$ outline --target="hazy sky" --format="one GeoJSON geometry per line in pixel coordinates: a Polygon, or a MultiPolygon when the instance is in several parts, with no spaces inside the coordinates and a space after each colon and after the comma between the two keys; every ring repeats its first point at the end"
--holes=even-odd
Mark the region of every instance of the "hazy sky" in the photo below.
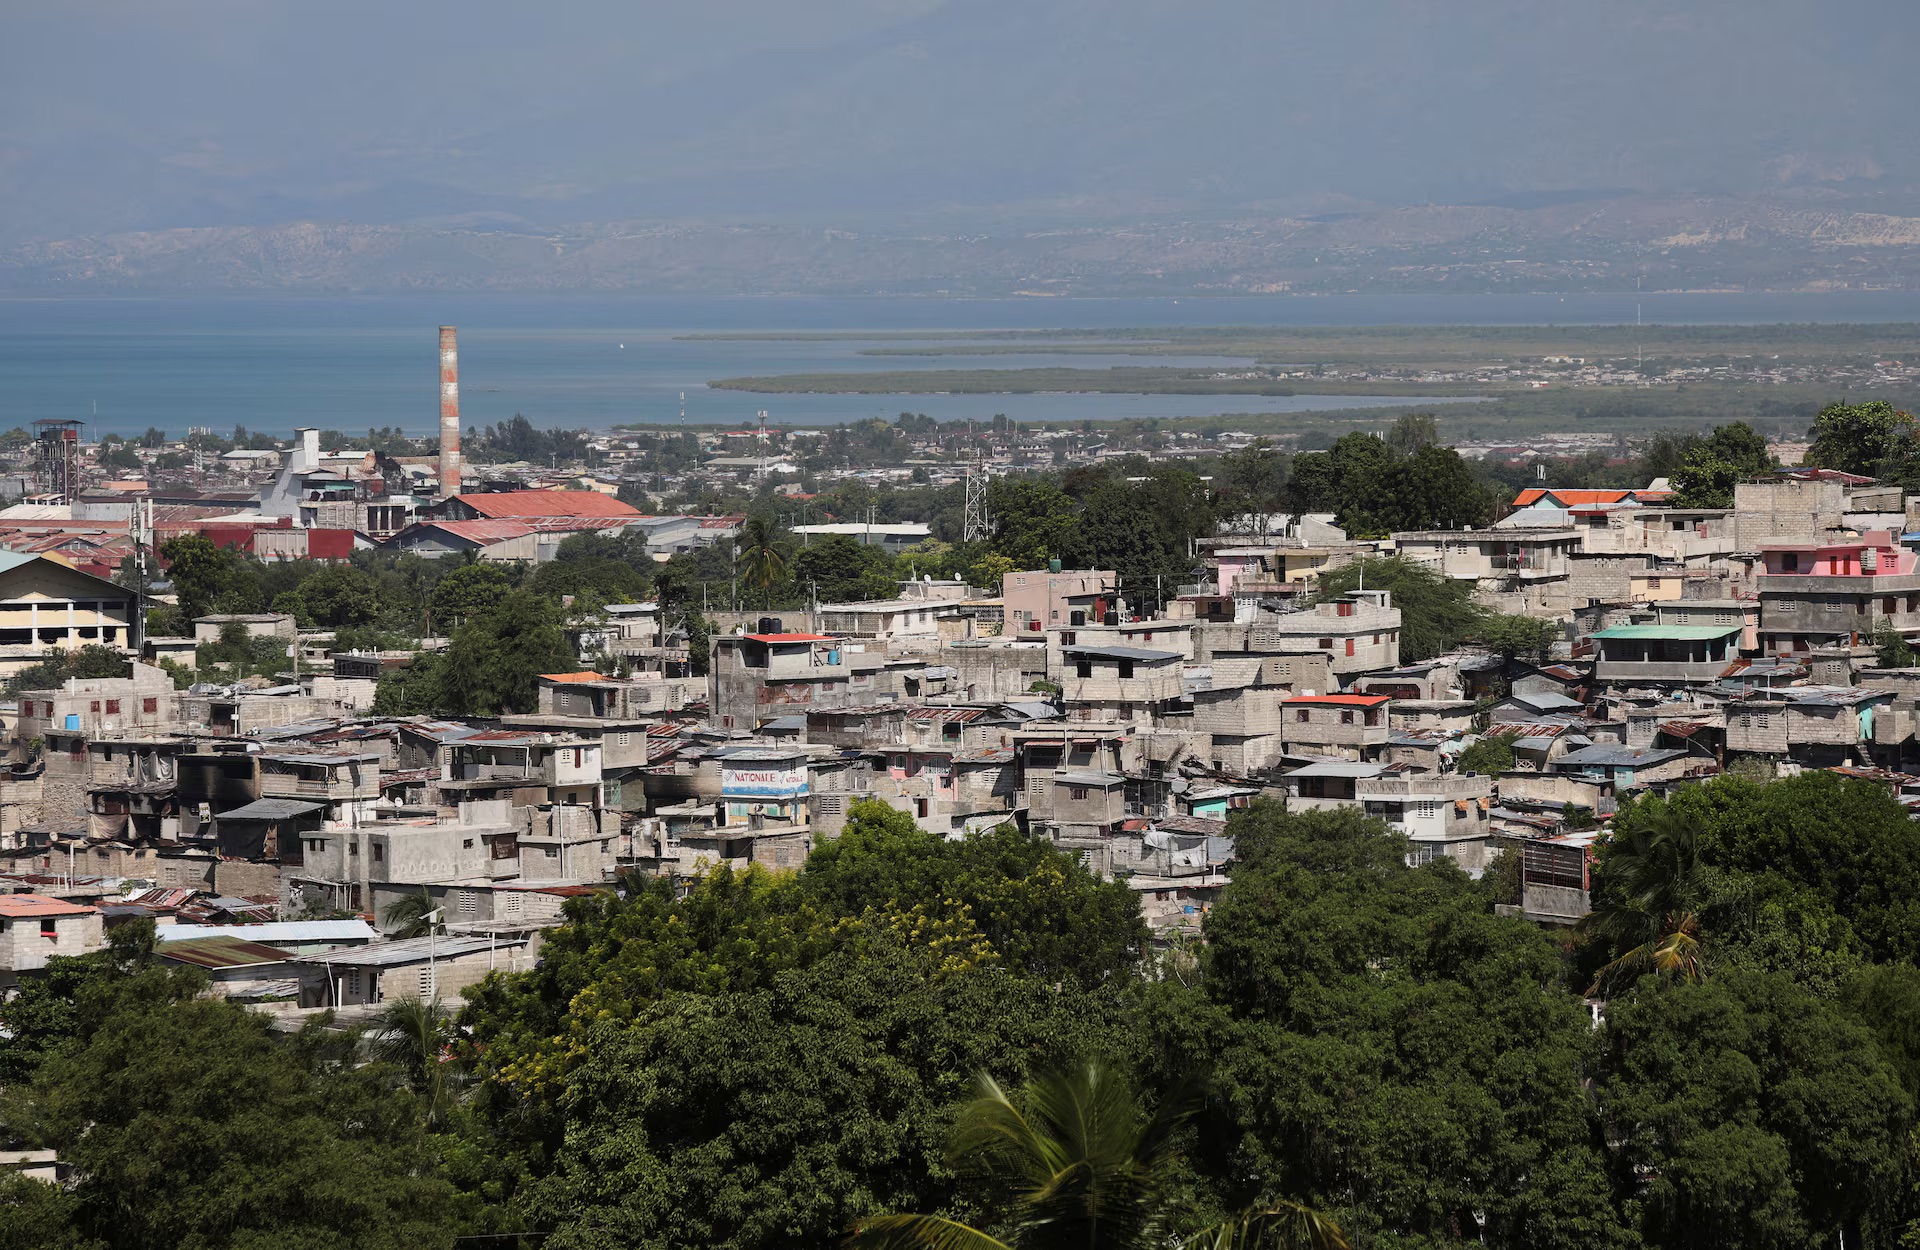
{"type": "Polygon", "coordinates": [[[1615,189],[1680,193],[1832,188],[1867,192],[1920,185],[1910,57],[1920,35],[1920,5],[1798,0],[1311,0],[629,0],[568,3],[316,0],[14,0],[0,11],[0,238],[40,238],[102,230],[319,218],[376,221],[455,219],[481,213],[542,222],[713,215],[752,220],[881,218],[904,214],[1239,212],[1250,206],[1310,209],[1615,189]]]}

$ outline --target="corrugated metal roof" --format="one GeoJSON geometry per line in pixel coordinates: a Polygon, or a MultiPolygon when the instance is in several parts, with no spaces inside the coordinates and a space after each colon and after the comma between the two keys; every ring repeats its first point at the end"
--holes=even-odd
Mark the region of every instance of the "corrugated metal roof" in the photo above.
{"type": "Polygon", "coordinates": [[[522,944],[523,939],[438,935],[387,942],[380,942],[318,954],[291,957],[294,962],[330,965],[336,967],[386,967],[425,962],[430,959],[448,959],[492,949],[499,950],[522,944]]]}
{"type": "Polygon", "coordinates": [[[209,969],[219,969],[282,963],[293,958],[293,953],[276,947],[223,934],[210,936],[200,936],[170,942],[156,951],[165,958],[209,969]]]}
{"type": "Polygon", "coordinates": [[[491,545],[519,538],[537,532],[534,528],[519,521],[503,519],[480,519],[467,521],[424,521],[408,527],[389,541],[396,543],[409,534],[423,530],[438,530],[457,538],[482,545],[491,545]]]}
{"type": "Polygon", "coordinates": [[[456,495],[461,503],[488,519],[573,517],[620,519],[641,517],[637,509],[613,497],[593,491],[536,490],[456,495]]]}
{"type": "Polygon", "coordinates": [[[1295,778],[1352,778],[1365,779],[1379,776],[1391,770],[1392,766],[1384,764],[1341,761],[1327,761],[1308,765],[1282,774],[1282,779],[1295,778]]]}
{"type": "Polygon", "coordinates": [[[322,804],[282,798],[263,798],[237,808],[216,814],[215,821],[236,820],[279,820],[324,810],[322,804]]]}
{"type": "Polygon", "coordinates": [[[163,925],[156,930],[156,939],[162,943],[226,936],[270,944],[275,942],[370,941],[377,937],[377,931],[362,919],[336,920],[275,922],[246,925],[163,925]]]}
{"type": "Polygon", "coordinates": [[[1592,633],[1589,637],[1599,639],[1640,639],[1685,641],[1717,639],[1742,632],[1742,625],[1669,625],[1647,624],[1615,626],[1592,633]]]}
{"type": "Polygon", "coordinates": [[[91,913],[97,909],[87,905],[30,893],[0,894],[0,917],[17,918],[29,918],[50,917],[91,913]]]}
{"type": "Polygon", "coordinates": [[[1571,752],[1555,761],[1555,765],[1638,766],[1649,766],[1685,756],[1685,752],[1673,749],[1657,748],[1631,748],[1615,744],[1601,744],[1571,752]]]}
{"type": "Polygon", "coordinates": [[[1146,662],[1158,662],[1182,659],[1180,653],[1129,647],[1067,646],[1062,648],[1063,654],[1092,656],[1098,658],[1128,659],[1146,662]]]}

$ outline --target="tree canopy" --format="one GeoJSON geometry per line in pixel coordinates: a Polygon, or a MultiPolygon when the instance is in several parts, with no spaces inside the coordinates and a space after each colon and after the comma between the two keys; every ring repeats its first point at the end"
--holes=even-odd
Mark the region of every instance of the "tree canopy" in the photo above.
{"type": "Polygon", "coordinates": [[[1479,526],[1491,522],[1498,500],[1457,452],[1427,440],[1426,432],[1418,426],[1395,427],[1397,445],[1371,434],[1353,433],[1341,437],[1330,450],[1297,455],[1292,462],[1290,490],[1294,510],[1301,512],[1333,512],[1336,524],[1354,535],[1383,535],[1391,532],[1479,526]]]}

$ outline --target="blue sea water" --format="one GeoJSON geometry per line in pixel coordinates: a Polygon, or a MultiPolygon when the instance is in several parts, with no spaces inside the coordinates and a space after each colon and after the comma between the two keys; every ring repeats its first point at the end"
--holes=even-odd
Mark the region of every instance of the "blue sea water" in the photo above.
{"type": "Polygon", "coordinates": [[[687,340],[676,336],[700,332],[913,331],[1235,325],[1618,324],[1642,316],[1647,323],[1920,322],[1920,292],[1821,295],[1606,295],[1270,297],[1151,299],[660,299],[605,296],[454,295],[450,296],[0,300],[0,429],[48,416],[90,420],[89,434],[245,426],[279,435],[304,424],[349,431],[387,425],[426,435],[437,426],[437,325],[460,325],[463,423],[482,426],[522,413],[538,425],[599,428],[627,422],[678,423],[683,392],[688,423],[744,423],[764,408],[775,423],[827,424],[912,410],[947,420],[1006,414],[1022,422],[1340,408],[1427,406],[1440,401],[1340,396],[911,395],[889,396],[766,395],[709,390],[707,380],[751,374],[940,368],[1131,364],[1231,365],[1229,358],[1144,359],[1124,356],[874,357],[857,354],[868,343],[687,340]]]}

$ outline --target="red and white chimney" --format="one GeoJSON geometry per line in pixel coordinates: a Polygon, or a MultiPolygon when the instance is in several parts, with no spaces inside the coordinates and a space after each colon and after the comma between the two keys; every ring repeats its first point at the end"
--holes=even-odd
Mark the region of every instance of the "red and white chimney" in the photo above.
{"type": "Polygon", "coordinates": [[[456,327],[443,325],[439,328],[441,393],[439,448],[439,479],[442,496],[451,496],[459,493],[462,485],[460,454],[460,432],[456,327]]]}

